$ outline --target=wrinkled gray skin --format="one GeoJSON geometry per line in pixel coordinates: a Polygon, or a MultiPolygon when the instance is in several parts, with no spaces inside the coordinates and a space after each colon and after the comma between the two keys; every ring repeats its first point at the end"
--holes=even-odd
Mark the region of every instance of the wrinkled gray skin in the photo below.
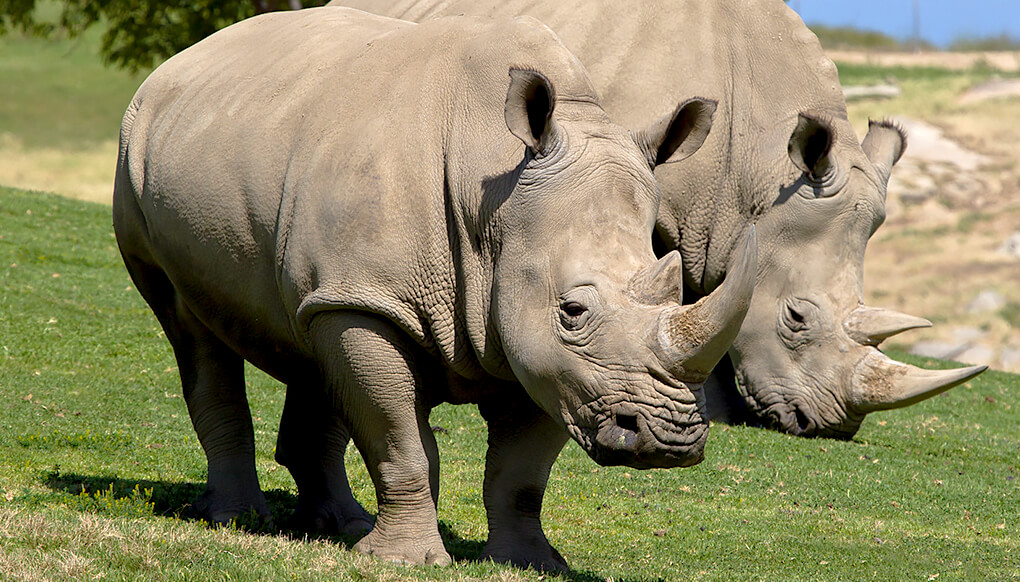
{"type": "Polygon", "coordinates": [[[835,66],[825,57],[815,36],[781,0],[663,0],[640,2],[599,0],[340,0],[332,2],[418,22],[443,14],[508,16],[530,14],[551,27],[588,69],[609,113],[626,127],[644,127],[656,115],[692,94],[719,101],[713,130],[704,147],[684,162],[659,167],[655,173],[664,193],[656,228],[660,252],[677,248],[683,257],[685,284],[699,296],[713,290],[725,277],[730,256],[749,223],[756,223],[761,244],[758,279],[752,305],[729,354],[733,366],[720,365],[706,389],[710,416],[715,420],[757,422],[795,435],[851,438],[869,412],[911,405],[980,374],[985,366],[933,372],[893,362],[875,348],[884,338],[908,329],[931,325],[925,319],[863,305],[862,268],[866,243],[885,218],[885,188],[891,170],[905,148],[904,132],[890,123],[873,123],[861,144],[849,122],[835,66]]]}
{"type": "Polygon", "coordinates": [[[448,564],[437,523],[439,455],[427,417],[438,402],[477,402],[490,427],[483,496],[490,528],[486,557],[545,568],[566,567],[541,530],[539,515],[549,468],[570,434],[597,463],[645,467],[689,466],[701,461],[708,427],[700,387],[733,338],[749,303],[756,267],[754,230],[748,230],[727,284],[694,306],[682,306],[680,256],[673,252],[657,260],[650,245],[659,198],[651,166],[689,156],[704,142],[714,105],[698,99],[665,108],[666,115],[635,135],[609,122],[582,67],[548,29],[528,17],[500,23],[453,17],[416,25],[343,9],[326,8],[261,16],[229,27],[170,59],[143,83],[124,116],[114,198],[114,227],[126,267],[174,346],[187,406],[208,461],[208,487],[196,506],[207,519],[222,523],[250,510],[269,515],[255,469],[251,419],[245,397],[243,363],[246,359],[288,385],[277,455],[299,484],[299,516],[313,527],[369,531],[355,549],[394,561],[448,564]],[[364,458],[376,489],[379,511],[375,524],[351,496],[342,464],[349,431],[364,458]]]}

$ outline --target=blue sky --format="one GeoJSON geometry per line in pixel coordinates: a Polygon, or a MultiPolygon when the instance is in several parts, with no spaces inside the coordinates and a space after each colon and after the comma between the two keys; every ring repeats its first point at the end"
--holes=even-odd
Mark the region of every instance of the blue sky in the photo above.
{"type": "Polygon", "coordinates": [[[877,30],[899,39],[909,39],[914,35],[914,4],[919,5],[921,38],[943,48],[958,37],[967,36],[996,36],[1005,32],[1020,39],[1020,0],[790,0],[789,5],[798,11],[804,21],[809,24],[819,23],[834,26],[848,25],[867,30],[877,30]]]}

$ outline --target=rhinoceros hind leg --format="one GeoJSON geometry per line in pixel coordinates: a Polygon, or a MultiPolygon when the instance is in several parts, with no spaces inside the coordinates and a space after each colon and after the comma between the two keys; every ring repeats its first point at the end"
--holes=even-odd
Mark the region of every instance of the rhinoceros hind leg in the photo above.
{"type": "Polygon", "coordinates": [[[185,399],[192,422],[207,458],[208,470],[206,490],[192,506],[191,514],[219,525],[240,518],[246,522],[253,512],[257,527],[271,526],[271,514],[259,485],[256,469],[253,427],[245,392],[243,359],[194,316],[161,269],[130,254],[124,254],[125,262],[137,288],[156,314],[173,348],[177,360],[185,399]]]}
{"type": "Polygon", "coordinates": [[[548,571],[561,571],[569,569],[567,563],[547,539],[542,529],[540,515],[544,493],[551,468],[568,437],[567,433],[521,391],[517,394],[494,398],[479,405],[480,411],[488,424],[488,445],[483,492],[489,531],[488,539],[481,558],[548,571]]]}
{"type": "Polygon", "coordinates": [[[310,328],[317,356],[324,370],[327,390],[336,392],[355,443],[364,458],[375,487],[379,511],[373,529],[353,547],[357,551],[394,562],[445,565],[452,562],[439,534],[435,497],[438,493],[438,450],[428,420],[429,409],[421,393],[421,379],[414,360],[428,357],[413,341],[389,322],[365,314],[337,312],[319,314],[313,320],[310,328]]]}
{"type": "Polygon", "coordinates": [[[291,524],[295,529],[318,534],[363,535],[372,529],[373,518],[355,499],[350,488],[344,462],[344,457],[350,437],[340,412],[323,390],[317,378],[309,383],[289,383],[277,441],[276,460],[290,471],[298,488],[298,506],[291,524]]]}

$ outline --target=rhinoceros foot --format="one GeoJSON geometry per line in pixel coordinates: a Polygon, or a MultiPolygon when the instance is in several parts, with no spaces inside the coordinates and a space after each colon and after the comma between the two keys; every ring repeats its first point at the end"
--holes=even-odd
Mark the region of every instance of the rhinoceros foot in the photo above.
{"type": "Polygon", "coordinates": [[[214,525],[227,525],[232,524],[251,531],[268,531],[274,529],[274,524],[272,516],[264,497],[260,491],[250,499],[233,495],[229,496],[223,493],[207,489],[201,496],[194,501],[187,513],[189,517],[206,521],[214,525]]]}
{"type": "Polygon", "coordinates": [[[327,500],[307,501],[303,497],[299,499],[298,508],[288,524],[291,529],[314,534],[329,535],[342,534],[352,536],[361,536],[367,533],[372,529],[374,521],[371,515],[356,501],[352,498],[345,500],[327,500]]]}
{"type": "Polygon", "coordinates": [[[529,543],[518,540],[512,545],[502,544],[495,544],[491,539],[486,545],[480,558],[482,560],[491,560],[498,563],[506,563],[523,568],[532,568],[547,572],[557,572],[570,570],[568,564],[556,549],[551,546],[542,536],[542,540],[534,540],[536,543],[529,543]]]}
{"type": "Polygon", "coordinates": [[[452,559],[445,549],[442,540],[437,532],[431,535],[422,531],[420,536],[394,538],[389,536],[377,526],[354,546],[353,550],[384,560],[399,563],[414,565],[435,565],[444,566],[452,564],[452,559]]]}

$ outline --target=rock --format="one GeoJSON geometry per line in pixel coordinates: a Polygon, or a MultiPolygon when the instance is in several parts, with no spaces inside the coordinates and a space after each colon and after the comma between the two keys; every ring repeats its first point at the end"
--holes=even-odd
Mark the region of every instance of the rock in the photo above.
{"type": "Polygon", "coordinates": [[[963,343],[972,343],[983,338],[987,335],[986,332],[974,327],[963,326],[954,328],[953,333],[953,338],[956,342],[963,343]]]}
{"type": "Polygon", "coordinates": [[[890,178],[887,190],[888,196],[897,197],[905,204],[913,205],[920,204],[933,197],[938,193],[937,185],[931,175],[922,171],[918,168],[909,168],[905,171],[894,172],[890,178]]]}
{"type": "Polygon", "coordinates": [[[844,100],[849,101],[872,98],[891,98],[898,97],[903,91],[897,86],[889,84],[882,85],[862,86],[843,86],[844,100]]]}
{"type": "Polygon", "coordinates": [[[950,342],[942,341],[928,340],[915,343],[909,350],[910,354],[926,357],[940,359],[955,359],[961,354],[971,348],[971,344],[964,342],[950,342]]]}
{"type": "Polygon", "coordinates": [[[983,313],[1000,310],[1005,306],[1006,302],[1005,298],[998,292],[990,289],[986,289],[978,294],[967,306],[966,311],[971,314],[983,313]]]}
{"type": "Polygon", "coordinates": [[[907,205],[917,205],[922,204],[936,195],[937,191],[933,189],[927,190],[905,190],[900,194],[900,198],[903,203],[907,205]]]}
{"type": "Polygon", "coordinates": [[[969,348],[955,357],[954,360],[964,363],[975,365],[987,365],[991,366],[995,364],[996,360],[996,353],[992,348],[982,345],[974,345],[969,348]]]}
{"type": "Polygon", "coordinates": [[[1020,230],[1010,235],[998,250],[998,252],[1002,253],[1015,258],[1020,258],[1020,230]]]}
{"type": "Polygon", "coordinates": [[[1020,79],[1010,79],[1006,80],[992,80],[974,87],[965,92],[959,99],[959,103],[964,104],[975,103],[992,99],[1015,98],[1020,97],[1020,79]]]}
{"type": "Polygon", "coordinates": [[[909,145],[904,154],[904,161],[912,160],[929,164],[940,164],[952,166],[959,170],[966,171],[974,171],[989,162],[987,157],[971,150],[966,149],[954,141],[946,137],[941,129],[931,124],[915,119],[899,117],[895,120],[901,124],[908,134],[909,145]]]}
{"type": "Polygon", "coordinates": [[[1020,371],[1020,349],[1006,346],[1002,348],[1000,356],[1001,369],[1013,372],[1020,371]]]}

